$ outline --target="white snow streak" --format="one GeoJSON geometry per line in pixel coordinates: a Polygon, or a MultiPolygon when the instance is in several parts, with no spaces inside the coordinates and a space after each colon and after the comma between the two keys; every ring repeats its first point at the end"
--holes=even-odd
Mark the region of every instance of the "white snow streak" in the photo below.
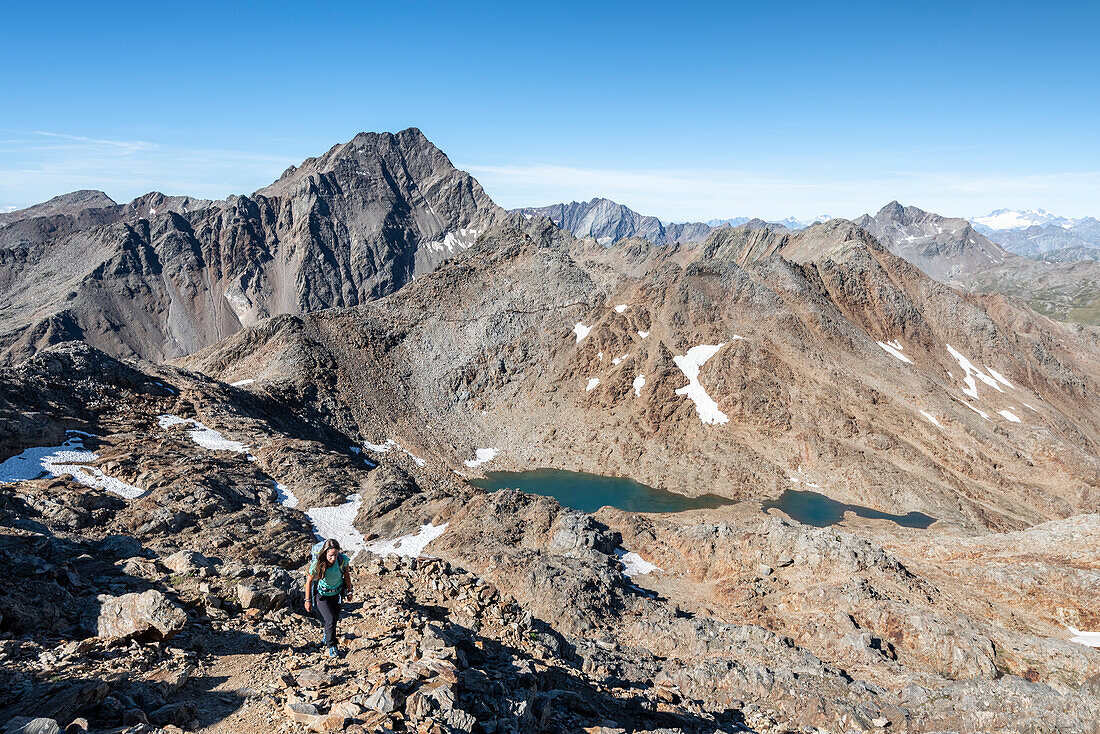
{"type": "Polygon", "coordinates": [[[364,448],[374,452],[385,453],[389,451],[391,447],[395,447],[410,457],[419,466],[424,466],[426,461],[418,457],[410,451],[402,446],[393,439],[387,439],[384,444],[375,444],[364,442],[364,448]]]}
{"type": "Polygon", "coordinates": [[[700,418],[704,424],[723,424],[728,422],[728,417],[720,411],[717,403],[706,392],[698,380],[700,369],[725,343],[721,343],[717,345],[701,345],[690,348],[685,355],[674,356],[674,362],[688,379],[688,385],[675,391],[676,395],[686,395],[695,405],[700,418]]]}
{"type": "Polygon", "coordinates": [[[1021,421],[1014,413],[1007,409],[1003,410],[997,411],[998,414],[1005,418],[1009,421],[1015,423],[1020,423],[1021,421]]]}
{"type": "Polygon", "coordinates": [[[966,387],[962,389],[963,393],[974,399],[979,399],[975,377],[999,392],[1003,392],[1003,390],[995,379],[994,379],[975,367],[969,360],[950,345],[946,345],[947,350],[958,362],[960,366],[966,373],[964,380],[966,387]]]}
{"type": "Polygon", "coordinates": [[[32,447],[0,463],[0,483],[16,482],[38,478],[45,473],[55,477],[65,474],[71,475],[74,481],[84,486],[103,489],[127,499],[134,499],[144,494],[143,490],[114,478],[106,476],[101,470],[87,464],[98,459],[98,454],[84,449],[82,435],[90,435],[83,432],[70,430],[67,434],[81,434],[71,436],[59,447],[32,447]]]}
{"type": "Polygon", "coordinates": [[[645,375],[637,375],[634,379],[632,385],[636,396],[640,396],[641,391],[645,384],[645,375]]]}
{"type": "Polygon", "coordinates": [[[206,449],[218,451],[231,451],[239,453],[244,453],[248,451],[248,445],[240,442],[227,439],[219,432],[206,426],[196,419],[186,419],[173,415],[166,414],[158,416],[158,422],[161,428],[165,429],[176,425],[190,423],[193,427],[187,430],[189,438],[196,444],[206,449]]]}
{"type": "Polygon", "coordinates": [[[997,381],[1009,388],[1014,389],[1014,387],[1005,377],[995,370],[987,366],[987,370],[992,377],[997,381]]]}
{"type": "Polygon", "coordinates": [[[1100,631],[1082,631],[1068,625],[1067,628],[1072,635],[1071,640],[1073,642],[1095,648],[1100,648],[1100,631]]]}
{"type": "Polygon", "coordinates": [[[248,379],[244,379],[230,383],[231,386],[243,386],[251,384],[255,382],[255,379],[250,378],[248,379]]]}
{"type": "Polygon", "coordinates": [[[618,313],[622,313],[629,307],[625,304],[621,304],[616,306],[615,306],[614,310],[618,313]]]}
{"type": "Polygon", "coordinates": [[[629,357],[629,354],[624,354],[624,355],[612,359],[611,361],[614,366],[616,366],[629,357]]]}
{"type": "Polygon", "coordinates": [[[902,354],[900,342],[889,342],[885,343],[878,340],[877,344],[888,353],[904,363],[913,364],[912,360],[903,354],[902,354]]]}
{"type": "Polygon", "coordinates": [[[279,503],[289,508],[296,508],[299,504],[299,500],[294,493],[281,483],[275,481],[274,485],[279,503]]]}
{"type": "Polygon", "coordinates": [[[971,410],[978,414],[982,417],[987,420],[991,420],[989,414],[972,405],[968,402],[954,397],[952,396],[953,399],[967,407],[971,410]]]}
{"type": "Polygon", "coordinates": [[[578,343],[586,337],[587,337],[593,327],[591,326],[586,326],[581,322],[577,322],[574,327],[572,332],[576,334],[576,342],[578,343]]]}
{"type": "Polygon", "coordinates": [[[934,416],[927,412],[923,410],[918,411],[930,422],[940,428],[944,427],[940,423],[934,416]]]}
{"type": "Polygon", "coordinates": [[[417,532],[389,540],[383,540],[373,541],[365,546],[367,550],[379,555],[387,555],[391,554],[413,558],[421,556],[427,545],[442,535],[447,528],[448,522],[436,527],[430,523],[421,526],[417,532]]]}
{"type": "Polygon", "coordinates": [[[597,387],[600,381],[599,378],[590,378],[587,383],[586,392],[590,391],[597,387]]]}
{"type": "Polygon", "coordinates": [[[478,448],[475,453],[476,458],[471,460],[467,460],[463,463],[468,467],[475,467],[483,463],[490,461],[495,458],[497,452],[497,448],[478,448]]]}

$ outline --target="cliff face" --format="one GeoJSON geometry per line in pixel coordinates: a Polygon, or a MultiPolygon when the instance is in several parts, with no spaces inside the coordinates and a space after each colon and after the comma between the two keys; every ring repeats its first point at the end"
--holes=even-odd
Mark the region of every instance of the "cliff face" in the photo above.
{"type": "Polygon", "coordinates": [[[502,213],[472,177],[458,169],[416,129],[395,134],[364,134],[286,172],[278,181],[252,195],[215,202],[150,194],[122,206],[87,191],[7,215],[0,229],[0,347],[9,361],[64,339],[79,338],[111,354],[161,360],[189,354],[267,316],[338,306],[353,306],[392,292],[467,247],[502,213]]]}

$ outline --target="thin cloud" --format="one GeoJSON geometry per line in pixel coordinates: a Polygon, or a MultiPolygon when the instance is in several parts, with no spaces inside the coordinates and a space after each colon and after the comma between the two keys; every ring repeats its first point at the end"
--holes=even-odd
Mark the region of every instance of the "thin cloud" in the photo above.
{"type": "Polygon", "coordinates": [[[890,171],[840,170],[781,176],[753,171],[733,170],[613,170],[540,164],[501,166],[474,165],[465,166],[501,205],[512,208],[605,197],[627,205],[639,212],[674,221],[703,220],[731,216],[756,216],[777,220],[789,216],[809,218],[824,214],[853,218],[865,212],[873,212],[892,199],[950,216],[975,216],[1003,207],[1040,207],[1069,216],[1096,215],[1096,201],[1100,199],[1100,172],[1070,172],[1039,175],[1011,175],[936,173],[917,171],[890,171]]]}

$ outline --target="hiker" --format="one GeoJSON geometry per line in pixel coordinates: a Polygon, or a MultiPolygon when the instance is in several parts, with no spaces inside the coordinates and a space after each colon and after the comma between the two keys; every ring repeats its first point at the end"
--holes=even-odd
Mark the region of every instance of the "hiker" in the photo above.
{"type": "Polygon", "coordinates": [[[345,600],[350,600],[352,593],[350,574],[350,559],[340,551],[339,541],[333,539],[328,539],[314,547],[313,554],[306,581],[306,593],[305,610],[310,613],[315,604],[324,621],[324,641],[329,657],[339,657],[336,642],[336,626],[340,611],[341,597],[345,600]]]}

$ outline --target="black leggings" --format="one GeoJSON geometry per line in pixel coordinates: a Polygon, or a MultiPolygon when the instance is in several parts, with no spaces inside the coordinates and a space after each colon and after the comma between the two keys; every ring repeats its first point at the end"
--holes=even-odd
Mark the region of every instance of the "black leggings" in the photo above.
{"type": "Polygon", "coordinates": [[[318,594],[316,597],[316,607],[324,621],[324,642],[326,646],[336,646],[336,624],[340,614],[340,599],[339,595],[327,596],[318,594]]]}

